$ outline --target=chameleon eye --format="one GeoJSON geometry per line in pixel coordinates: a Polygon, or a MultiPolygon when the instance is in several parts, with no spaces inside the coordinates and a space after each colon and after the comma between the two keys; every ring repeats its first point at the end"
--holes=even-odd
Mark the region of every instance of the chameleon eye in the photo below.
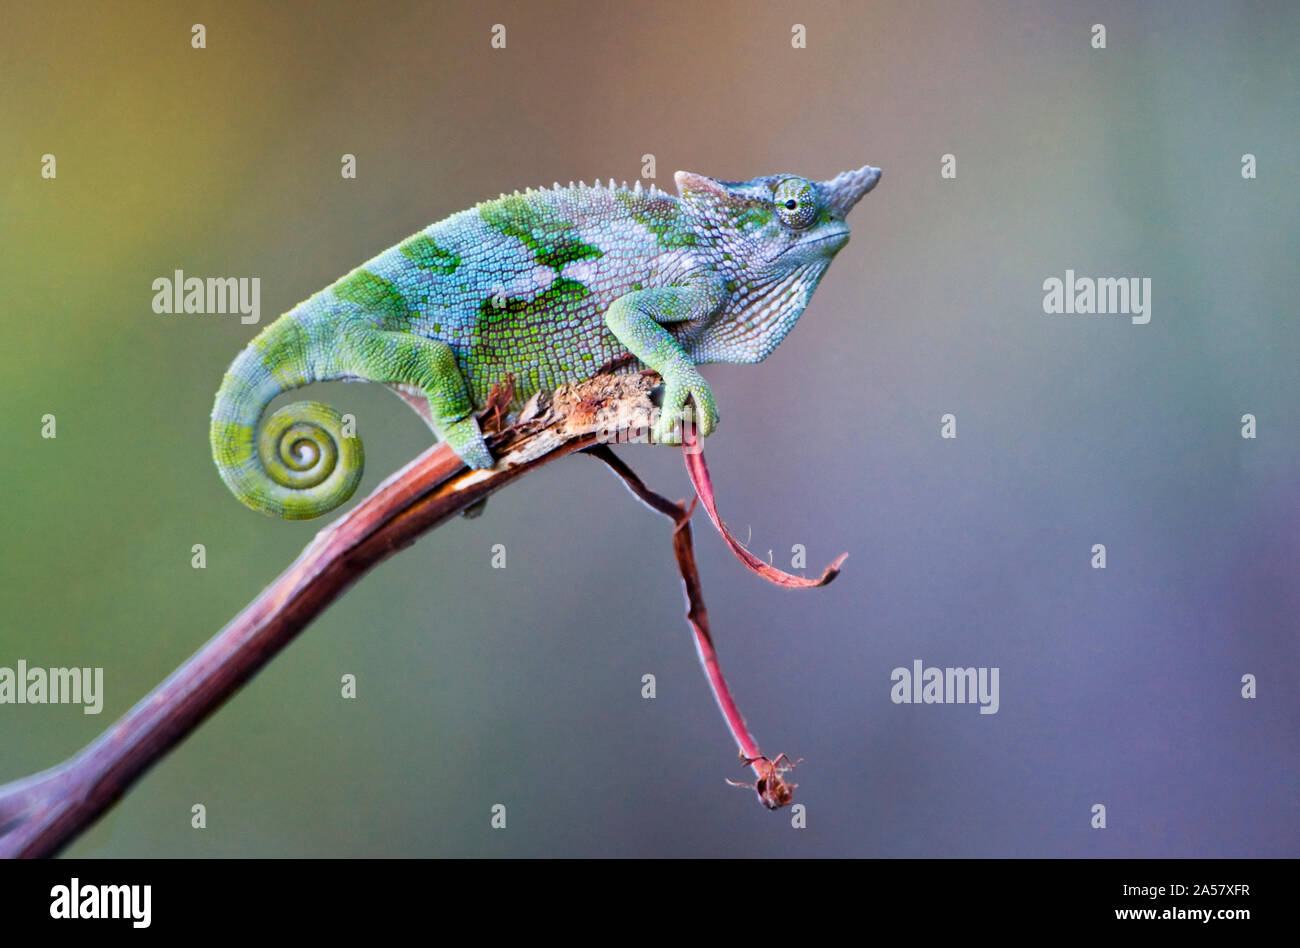
{"type": "Polygon", "coordinates": [[[805,179],[797,178],[787,178],[778,185],[773,195],[780,221],[787,229],[802,230],[812,225],[817,218],[819,211],[817,193],[813,184],[805,179]]]}

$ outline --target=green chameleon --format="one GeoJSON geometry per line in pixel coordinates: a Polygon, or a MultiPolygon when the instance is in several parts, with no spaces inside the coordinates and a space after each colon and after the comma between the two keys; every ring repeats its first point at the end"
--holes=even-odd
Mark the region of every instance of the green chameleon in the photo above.
{"type": "Polygon", "coordinates": [[[235,359],[216,394],[209,433],[218,473],[239,500],[253,509],[291,519],[314,518],[348,501],[361,477],[364,459],[360,438],[343,436],[343,416],[319,402],[298,402],[274,412],[258,432],[265,407],[281,392],[324,379],[385,382],[410,402],[468,466],[480,470],[494,465],[475,416],[494,385],[512,376],[516,406],[533,394],[608,371],[654,369],[664,380],[663,404],[653,437],[676,444],[688,398],[693,400],[699,433],[707,436],[719,421],[714,397],[696,365],[709,362],[754,363],[766,358],[792,328],[833,258],[850,238],[844,216],[879,181],[880,169],[866,166],[820,183],[784,174],[731,183],[678,171],[678,198],[655,188],[577,184],[504,195],[435,223],[360,267],[268,325],[235,359]]]}

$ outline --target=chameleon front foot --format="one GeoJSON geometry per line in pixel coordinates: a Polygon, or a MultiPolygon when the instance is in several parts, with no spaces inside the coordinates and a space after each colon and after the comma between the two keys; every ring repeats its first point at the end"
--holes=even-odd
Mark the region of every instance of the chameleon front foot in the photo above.
{"type": "Polygon", "coordinates": [[[654,438],[657,442],[667,444],[681,444],[683,439],[683,429],[686,424],[694,424],[699,437],[707,437],[717,425],[719,418],[715,400],[708,384],[698,372],[692,371],[671,379],[665,378],[664,396],[659,418],[654,431],[654,438]],[[688,397],[694,404],[694,411],[690,412],[687,405],[688,397]]]}

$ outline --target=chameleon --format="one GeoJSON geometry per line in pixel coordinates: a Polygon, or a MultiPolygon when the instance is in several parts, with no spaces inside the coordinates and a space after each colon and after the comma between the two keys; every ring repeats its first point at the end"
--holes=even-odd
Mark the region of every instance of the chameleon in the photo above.
{"type": "Polygon", "coordinates": [[[364,448],[336,410],[318,402],[295,402],[262,419],[269,402],[283,391],[326,380],[379,381],[399,393],[471,470],[494,466],[477,419],[495,385],[511,380],[515,408],[535,394],[608,371],[655,370],[663,381],[662,406],[652,434],[655,441],[680,444],[682,419],[692,416],[702,437],[719,424],[714,394],[696,366],[705,363],[756,363],[766,358],[793,327],[837,252],[850,240],[846,214],[876,185],[882,170],[867,165],[819,183],[790,173],[729,182],[679,170],[676,196],[656,187],[573,184],[516,192],[451,215],[383,252],[267,325],[233,361],[216,393],[209,438],[218,474],[239,500],[254,510],[289,519],[315,518],[347,502],[361,480],[364,448]]]}

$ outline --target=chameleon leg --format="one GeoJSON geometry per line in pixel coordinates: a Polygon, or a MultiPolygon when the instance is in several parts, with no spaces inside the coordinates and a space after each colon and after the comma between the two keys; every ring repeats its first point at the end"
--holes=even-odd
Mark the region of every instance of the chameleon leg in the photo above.
{"type": "Polygon", "coordinates": [[[451,348],[445,343],[402,332],[362,329],[352,329],[345,334],[338,357],[340,366],[344,371],[372,381],[407,384],[419,388],[428,399],[434,431],[470,468],[481,469],[490,468],[495,463],[484,441],[464,379],[451,348]]]}
{"type": "Polygon", "coordinates": [[[655,439],[664,443],[680,443],[679,426],[689,396],[695,403],[699,435],[708,436],[718,422],[717,408],[711,389],[685,351],[661,323],[687,320],[703,316],[707,301],[704,293],[683,286],[639,291],[623,295],[610,306],[605,315],[606,324],[623,346],[643,363],[660,374],[666,383],[663,405],[654,433],[655,439]]]}

